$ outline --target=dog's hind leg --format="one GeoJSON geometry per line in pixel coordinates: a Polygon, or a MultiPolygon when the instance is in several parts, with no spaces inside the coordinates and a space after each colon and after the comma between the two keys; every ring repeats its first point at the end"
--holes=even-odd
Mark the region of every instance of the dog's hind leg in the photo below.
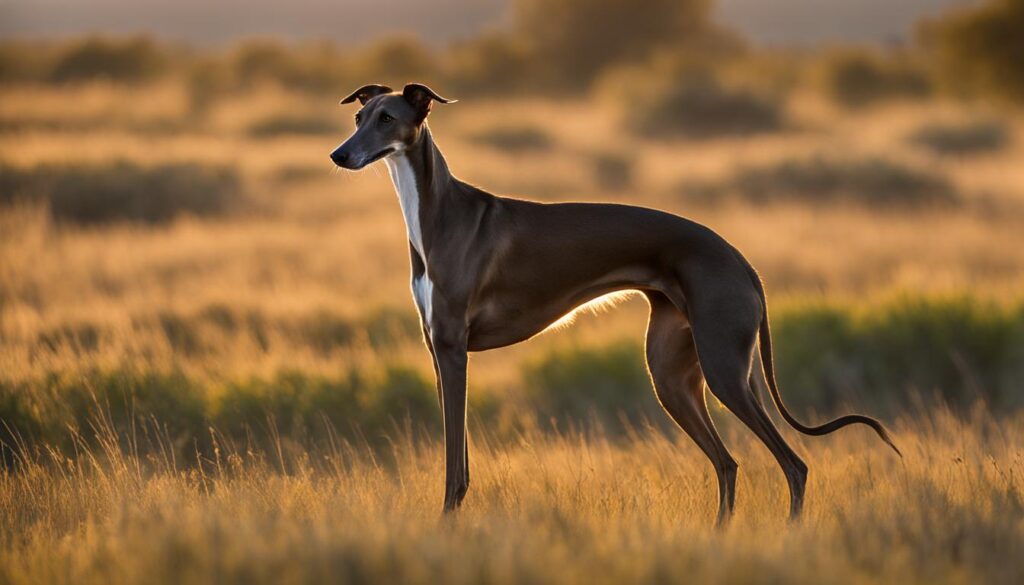
{"type": "Polygon", "coordinates": [[[789,484],[791,498],[790,517],[797,517],[802,509],[808,469],[806,465],[786,442],[755,395],[750,383],[752,359],[762,310],[759,300],[741,295],[721,295],[705,296],[703,305],[698,298],[689,303],[693,335],[701,367],[711,391],[718,399],[758,436],[775,457],[782,468],[789,484]]]}
{"type": "Polygon", "coordinates": [[[737,465],[719,436],[709,415],[705,400],[705,383],[698,361],[693,339],[686,317],[662,293],[647,293],[651,311],[646,340],[647,362],[658,398],[665,409],[679,426],[690,436],[711,461],[716,472],[719,489],[719,508],[717,521],[720,526],[731,516],[734,506],[737,465]]]}

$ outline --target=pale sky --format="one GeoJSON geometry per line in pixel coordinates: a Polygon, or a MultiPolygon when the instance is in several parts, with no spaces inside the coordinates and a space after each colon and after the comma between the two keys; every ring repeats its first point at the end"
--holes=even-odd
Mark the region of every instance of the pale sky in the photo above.
{"type": "MultiPolygon", "coordinates": [[[[97,32],[128,33],[145,32],[169,39],[218,44],[242,36],[264,35],[327,39],[345,43],[358,43],[384,33],[415,32],[429,42],[441,44],[456,38],[472,36],[483,27],[500,26],[507,17],[507,0],[43,0],[0,0],[0,36],[48,36],[97,32]]],[[[890,41],[906,38],[916,19],[924,14],[934,14],[949,6],[970,4],[973,0],[718,0],[718,19],[757,41],[779,44],[803,44],[824,41],[890,41]]]]}

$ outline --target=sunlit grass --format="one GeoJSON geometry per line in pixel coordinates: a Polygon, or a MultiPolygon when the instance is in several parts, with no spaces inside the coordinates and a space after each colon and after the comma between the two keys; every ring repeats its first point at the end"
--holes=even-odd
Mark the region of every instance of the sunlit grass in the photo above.
{"type": "Polygon", "coordinates": [[[225,582],[462,583],[545,583],[776,582],[797,583],[846,582],[1017,583],[1021,575],[1016,559],[1024,540],[1020,452],[1024,433],[1020,418],[995,419],[979,412],[963,421],[941,411],[899,425],[896,437],[906,456],[899,460],[866,432],[850,431],[825,439],[796,441],[812,470],[805,518],[787,523],[784,479],[768,454],[748,433],[729,428],[727,438],[741,464],[737,516],[724,531],[711,528],[718,503],[712,470],[698,450],[677,432],[670,438],[643,430],[624,442],[610,442],[599,436],[523,434],[518,440],[500,444],[479,433],[472,440],[473,483],[463,508],[454,518],[440,518],[441,453],[436,444],[417,444],[398,435],[392,451],[377,456],[343,443],[296,457],[234,449],[227,445],[196,468],[166,459],[141,460],[131,454],[130,444],[113,438],[71,460],[37,456],[0,475],[0,580],[11,583],[221,583],[225,582]]]}

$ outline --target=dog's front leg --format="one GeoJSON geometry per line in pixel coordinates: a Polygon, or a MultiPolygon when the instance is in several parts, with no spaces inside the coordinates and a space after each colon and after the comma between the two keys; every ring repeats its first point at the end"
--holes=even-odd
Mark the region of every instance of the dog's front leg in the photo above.
{"type": "Polygon", "coordinates": [[[467,375],[467,359],[466,336],[464,332],[446,334],[436,330],[431,336],[431,342],[440,383],[442,398],[442,410],[444,421],[446,474],[444,512],[454,511],[461,503],[468,489],[468,467],[466,431],[467,375]]]}

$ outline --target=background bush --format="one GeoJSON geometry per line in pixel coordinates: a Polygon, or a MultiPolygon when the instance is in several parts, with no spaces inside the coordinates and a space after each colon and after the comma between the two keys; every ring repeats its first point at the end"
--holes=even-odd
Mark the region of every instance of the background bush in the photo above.
{"type": "Polygon", "coordinates": [[[592,153],[589,158],[595,182],[600,189],[614,191],[626,189],[633,184],[634,180],[636,162],[634,158],[627,153],[621,152],[604,151],[592,153]]]}
{"type": "Polygon", "coordinates": [[[611,73],[601,84],[619,110],[623,126],[630,131],[645,137],[662,138],[708,138],[776,131],[783,127],[785,117],[784,106],[780,100],[767,94],[747,88],[730,86],[723,82],[715,70],[705,66],[695,67],[684,61],[670,59],[660,60],[649,66],[631,68],[611,73]]]}
{"type": "Polygon", "coordinates": [[[820,66],[821,83],[826,94],[839,104],[849,107],[860,107],[895,98],[920,98],[931,94],[931,83],[926,69],[904,55],[883,55],[867,50],[850,50],[836,51],[825,58],[820,66]]]}
{"type": "MultiPolygon", "coordinates": [[[[226,352],[242,343],[253,342],[263,351],[268,351],[275,342],[308,349],[320,355],[329,356],[354,347],[366,345],[376,350],[389,350],[404,343],[421,341],[422,335],[418,317],[411,311],[389,307],[371,309],[358,318],[346,316],[323,308],[315,308],[302,315],[269,315],[259,309],[231,307],[221,304],[211,304],[194,312],[184,312],[165,310],[131,319],[134,333],[150,338],[148,334],[156,333],[158,339],[165,341],[172,351],[183,356],[212,355],[217,347],[226,352]]],[[[72,351],[77,354],[105,351],[104,343],[113,333],[91,322],[69,322],[40,332],[32,349],[38,354],[72,351]]]]}
{"type": "Polygon", "coordinates": [[[338,133],[338,126],[331,119],[319,116],[296,114],[282,114],[267,117],[250,124],[247,130],[249,136],[257,138],[271,138],[284,135],[320,135],[338,133]]]}
{"type": "Polygon", "coordinates": [[[484,146],[511,153],[522,153],[534,151],[545,151],[551,149],[554,145],[554,140],[545,130],[537,126],[525,125],[506,125],[482,130],[475,133],[469,137],[471,141],[484,146]]]}
{"type": "Polygon", "coordinates": [[[692,200],[707,203],[721,202],[736,197],[754,203],[849,204],[870,206],[875,209],[904,209],[910,207],[945,207],[959,205],[962,201],[955,187],[943,174],[876,158],[842,160],[819,157],[805,159],[791,159],[760,167],[741,167],[720,183],[704,183],[686,182],[681,187],[682,194],[692,200]]]}
{"type": "Polygon", "coordinates": [[[645,2],[641,10],[630,0],[516,0],[514,7],[514,28],[525,39],[529,40],[534,65],[548,77],[547,85],[564,88],[580,88],[588,86],[605,67],[642,60],[659,48],[679,45],[711,32],[710,13],[711,3],[705,0],[654,0],[645,2]]]}
{"type": "Polygon", "coordinates": [[[94,37],[71,44],[64,49],[53,65],[49,73],[49,79],[58,83],[101,80],[120,82],[137,83],[150,80],[164,73],[169,66],[167,54],[150,39],[141,37],[120,40],[94,37]]]}
{"type": "Polygon", "coordinates": [[[28,169],[5,166],[0,167],[0,206],[20,202],[47,204],[53,220],[77,224],[96,224],[121,220],[155,223],[166,222],[181,214],[204,216],[223,214],[238,205],[242,197],[242,183],[235,170],[229,167],[189,163],[171,163],[148,167],[123,161],[98,165],[76,164],[47,164],[28,169]]]}
{"type": "Polygon", "coordinates": [[[904,298],[856,313],[837,305],[822,305],[777,313],[772,322],[778,374],[786,399],[798,408],[812,408],[830,411],[844,403],[868,404],[892,412],[910,408],[913,394],[918,393],[926,400],[936,396],[961,409],[983,398],[996,409],[1020,407],[1021,401],[1017,380],[1022,371],[1020,358],[1024,353],[1024,306],[1002,306],[965,297],[940,299],[904,298]]]}
{"type": "Polygon", "coordinates": [[[642,348],[633,343],[622,342],[602,348],[567,348],[554,351],[535,362],[526,365],[522,374],[524,390],[538,414],[540,420],[553,420],[557,428],[564,430],[583,421],[595,421],[612,434],[622,433],[625,424],[640,424],[646,420],[660,420],[658,413],[659,409],[647,372],[642,348]]]}
{"type": "MultiPolygon", "coordinates": [[[[192,50],[142,37],[92,37],[64,42],[15,40],[0,43],[0,83],[67,83],[97,81],[136,84],[181,74],[188,82],[196,111],[202,111],[212,100],[269,83],[320,95],[344,93],[369,79],[398,84],[414,79],[449,88],[454,95],[580,93],[614,68],[642,63],[659,54],[670,54],[721,68],[725,61],[745,78],[778,88],[792,88],[809,73],[818,88],[843,106],[859,107],[895,98],[917,98],[931,94],[936,87],[956,96],[996,96],[1011,104],[1024,94],[1024,77],[1018,64],[1024,59],[1024,42],[1019,32],[1024,25],[1023,0],[991,0],[949,12],[920,24],[915,44],[895,50],[848,47],[832,51],[823,58],[808,59],[805,53],[760,47],[754,52],[740,36],[713,23],[710,0],[648,1],[640,11],[629,0],[515,0],[509,25],[438,48],[409,35],[388,37],[362,47],[343,46],[327,42],[289,43],[266,39],[249,39],[220,50],[192,50]]],[[[736,100],[739,114],[767,98],[759,95],[719,95],[724,89],[707,80],[694,80],[689,101],[700,107],[702,99],[736,100]],[[701,99],[700,91],[713,95],[701,99]]]]}
{"type": "Polygon", "coordinates": [[[946,123],[938,122],[925,124],[908,136],[908,142],[940,155],[969,155],[993,152],[1004,148],[1010,143],[1010,132],[1005,124],[992,120],[977,120],[960,123],[946,123]]]}
{"type": "MultiPolygon", "coordinates": [[[[39,380],[0,383],[0,436],[9,457],[18,444],[51,444],[74,450],[69,428],[86,441],[97,441],[97,416],[127,442],[135,434],[136,449],[159,451],[169,444],[182,461],[194,460],[196,449],[207,455],[213,448],[211,430],[240,449],[249,444],[270,453],[282,445],[300,452],[304,445],[343,439],[384,447],[393,431],[409,425],[415,430],[436,433],[441,426],[433,375],[393,364],[377,367],[353,366],[330,375],[284,369],[269,377],[212,380],[173,369],[124,367],[47,374],[39,380]]],[[[785,306],[771,313],[777,375],[786,403],[803,416],[855,410],[891,415],[933,405],[935,398],[961,412],[983,400],[991,409],[1008,411],[1024,406],[1018,382],[1024,371],[1024,304],[1002,304],[965,297],[935,298],[903,297],[855,309],[835,302],[785,306]]],[[[564,431],[598,425],[615,438],[631,427],[650,423],[665,429],[673,424],[657,403],[646,369],[642,343],[622,339],[599,347],[569,346],[556,349],[522,366],[519,383],[521,394],[502,392],[502,399],[480,387],[470,391],[470,420],[494,430],[539,420],[543,428],[564,431]]],[[[200,317],[225,327],[242,326],[242,319],[224,308],[210,307],[200,317]]],[[[103,335],[85,325],[58,334],[69,336],[56,344],[103,335]]],[[[361,327],[377,328],[391,316],[345,326],[345,340],[361,327]]],[[[194,328],[185,335],[201,339],[210,333],[194,328]]]]}
{"type": "Polygon", "coordinates": [[[947,91],[962,96],[993,95],[1016,104],[1024,95],[1024,69],[1020,65],[1024,60],[1024,37],[1020,33],[1024,26],[1024,0],[989,0],[988,1],[954,10],[939,18],[922,23],[919,32],[919,40],[933,61],[933,66],[947,91]]]}

